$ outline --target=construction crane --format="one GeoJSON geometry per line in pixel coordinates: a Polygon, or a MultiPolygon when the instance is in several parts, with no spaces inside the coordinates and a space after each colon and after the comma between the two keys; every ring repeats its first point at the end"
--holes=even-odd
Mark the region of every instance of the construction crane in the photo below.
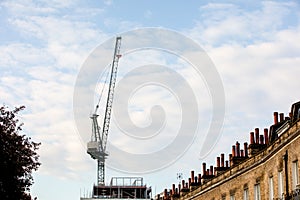
{"type": "MultiPolygon", "coordinates": [[[[112,106],[117,75],[117,71],[119,59],[121,57],[120,52],[121,41],[121,37],[117,37],[116,40],[114,52],[113,59],[111,66],[110,79],[109,83],[108,94],[106,103],[105,112],[102,130],[98,123],[97,119],[99,115],[97,113],[100,102],[100,98],[94,112],[90,118],[92,119],[92,134],[91,141],[87,143],[87,152],[92,158],[97,160],[97,177],[98,185],[105,185],[105,160],[108,156],[108,152],[106,152],[106,148],[109,128],[111,116],[112,106]]],[[[101,94],[100,97],[101,99],[101,94]]]]}

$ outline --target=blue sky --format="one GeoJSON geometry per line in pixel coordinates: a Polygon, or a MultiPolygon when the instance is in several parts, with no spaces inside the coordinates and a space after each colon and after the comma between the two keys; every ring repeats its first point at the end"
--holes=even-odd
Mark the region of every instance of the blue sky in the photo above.
{"type": "MultiPolygon", "coordinates": [[[[96,179],[96,163],[86,153],[85,145],[86,141],[78,131],[73,112],[73,95],[76,79],[85,61],[97,46],[109,39],[128,31],[148,27],[158,27],[169,30],[173,30],[190,38],[199,44],[206,52],[214,64],[223,83],[226,100],[223,129],[215,147],[205,159],[210,164],[214,164],[216,156],[223,152],[227,155],[236,141],[248,141],[248,134],[256,127],[263,128],[271,126],[273,111],[283,112],[287,115],[292,104],[300,99],[298,91],[300,84],[298,80],[300,72],[300,5],[298,1],[192,1],[179,3],[174,1],[121,1],[42,0],[4,1],[0,1],[0,85],[1,103],[11,106],[25,105],[26,109],[19,117],[25,122],[24,132],[32,137],[34,141],[42,142],[40,153],[42,165],[34,175],[35,183],[32,189],[32,194],[42,200],[63,199],[79,199],[80,196],[89,192],[96,179]]],[[[207,131],[211,112],[211,101],[209,92],[203,79],[195,76],[186,63],[172,55],[153,51],[140,51],[125,57],[120,62],[120,80],[135,66],[142,66],[150,63],[156,63],[174,67],[188,82],[195,93],[199,106],[199,129],[192,144],[181,157],[168,166],[151,173],[143,174],[145,181],[157,193],[177,182],[176,173],[182,172],[186,180],[191,169],[200,172],[202,159],[199,155],[203,142],[202,131],[207,131]]],[[[129,104],[135,109],[128,111],[133,122],[143,127],[151,123],[150,111],[152,106],[160,102],[168,117],[162,133],[153,141],[136,141],[117,131],[118,127],[114,120],[109,137],[110,142],[126,151],[135,153],[139,152],[148,153],[167,146],[172,140],[180,122],[180,111],[176,98],[172,98],[172,91],[163,92],[165,88],[150,86],[134,92],[129,104]]],[[[114,176],[137,176],[133,172],[125,173],[108,168],[106,180],[114,176]]],[[[93,105],[88,105],[87,115],[81,118],[89,120],[88,114],[93,110],[93,105]]],[[[139,73],[139,80],[146,79],[148,74],[139,73]]],[[[97,89],[104,84],[99,81],[97,89]]],[[[170,41],[176,44],[182,41],[170,41]]]]}

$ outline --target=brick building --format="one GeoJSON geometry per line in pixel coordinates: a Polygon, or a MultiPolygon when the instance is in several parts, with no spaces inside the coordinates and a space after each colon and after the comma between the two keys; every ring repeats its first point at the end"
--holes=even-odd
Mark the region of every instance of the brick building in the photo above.
{"type": "Polygon", "coordinates": [[[211,166],[207,167],[205,163],[202,163],[202,173],[195,175],[195,171],[191,171],[191,177],[177,186],[173,184],[170,190],[165,189],[165,191],[155,197],[160,200],[178,199],[213,200],[265,200],[272,199],[276,200],[283,199],[287,199],[300,200],[300,181],[299,174],[300,146],[300,102],[292,105],[291,111],[288,117],[284,117],[283,113],[274,112],[274,124],[268,129],[264,129],[261,134],[257,127],[254,132],[250,132],[250,142],[240,145],[237,141],[232,147],[232,151],[225,162],[223,153],[216,160],[216,166],[211,166]]]}

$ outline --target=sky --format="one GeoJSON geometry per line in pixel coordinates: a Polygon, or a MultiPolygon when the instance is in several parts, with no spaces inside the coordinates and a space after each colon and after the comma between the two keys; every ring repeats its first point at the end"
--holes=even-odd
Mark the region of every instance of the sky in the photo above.
{"type": "Polygon", "coordinates": [[[152,187],[153,195],[171,187],[172,183],[178,183],[177,173],[182,173],[184,180],[188,178],[191,170],[201,174],[202,161],[214,166],[216,157],[224,152],[227,160],[232,145],[237,141],[241,143],[249,141],[249,133],[257,127],[262,129],[273,124],[273,111],[283,112],[287,116],[292,104],[300,100],[299,88],[300,60],[300,3],[296,1],[191,1],[187,2],[171,1],[127,1],[39,0],[0,0],[0,102],[10,107],[25,105],[26,109],[18,116],[24,123],[24,133],[31,137],[33,141],[42,143],[38,152],[42,164],[38,171],[34,173],[34,184],[31,189],[31,194],[42,200],[73,200],[90,194],[92,186],[96,181],[96,163],[86,152],[86,144],[91,136],[91,124],[90,117],[104,87],[99,110],[99,123],[101,128],[107,91],[106,72],[113,54],[115,36],[122,36],[121,52],[113,108],[113,114],[109,133],[107,151],[111,153],[107,160],[106,179],[107,184],[112,176],[142,176],[146,184],[152,187]],[[216,122],[214,116],[222,116],[216,122]],[[220,129],[212,129],[220,125],[220,129]]]}

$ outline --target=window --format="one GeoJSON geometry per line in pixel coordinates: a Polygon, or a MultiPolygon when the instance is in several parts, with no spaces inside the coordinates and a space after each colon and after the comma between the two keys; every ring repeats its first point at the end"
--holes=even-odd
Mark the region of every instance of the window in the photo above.
{"type": "Polygon", "coordinates": [[[254,200],[261,200],[260,195],[260,184],[256,184],[254,187],[254,200]]]}
{"type": "Polygon", "coordinates": [[[269,199],[272,200],[273,200],[274,196],[274,188],[273,177],[269,177],[269,199]]]}
{"type": "Polygon", "coordinates": [[[226,200],[226,195],[224,193],[221,197],[222,200],[226,200]]]}
{"type": "Polygon", "coordinates": [[[295,190],[297,185],[299,184],[299,180],[298,167],[298,161],[294,161],[292,164],[292,176],[293,190],[295,190]]]}
{"type": "Polygon", "coordinates": [[[278,195],[280,198],[283,197],[283,175],[281,170],[279,173],[278,171],[278,195]]]}
{"type": "Polygon", "coordinates": [[[249,193],[248,188],[244,188],[243,200],[249,200],[249,193]]]}

